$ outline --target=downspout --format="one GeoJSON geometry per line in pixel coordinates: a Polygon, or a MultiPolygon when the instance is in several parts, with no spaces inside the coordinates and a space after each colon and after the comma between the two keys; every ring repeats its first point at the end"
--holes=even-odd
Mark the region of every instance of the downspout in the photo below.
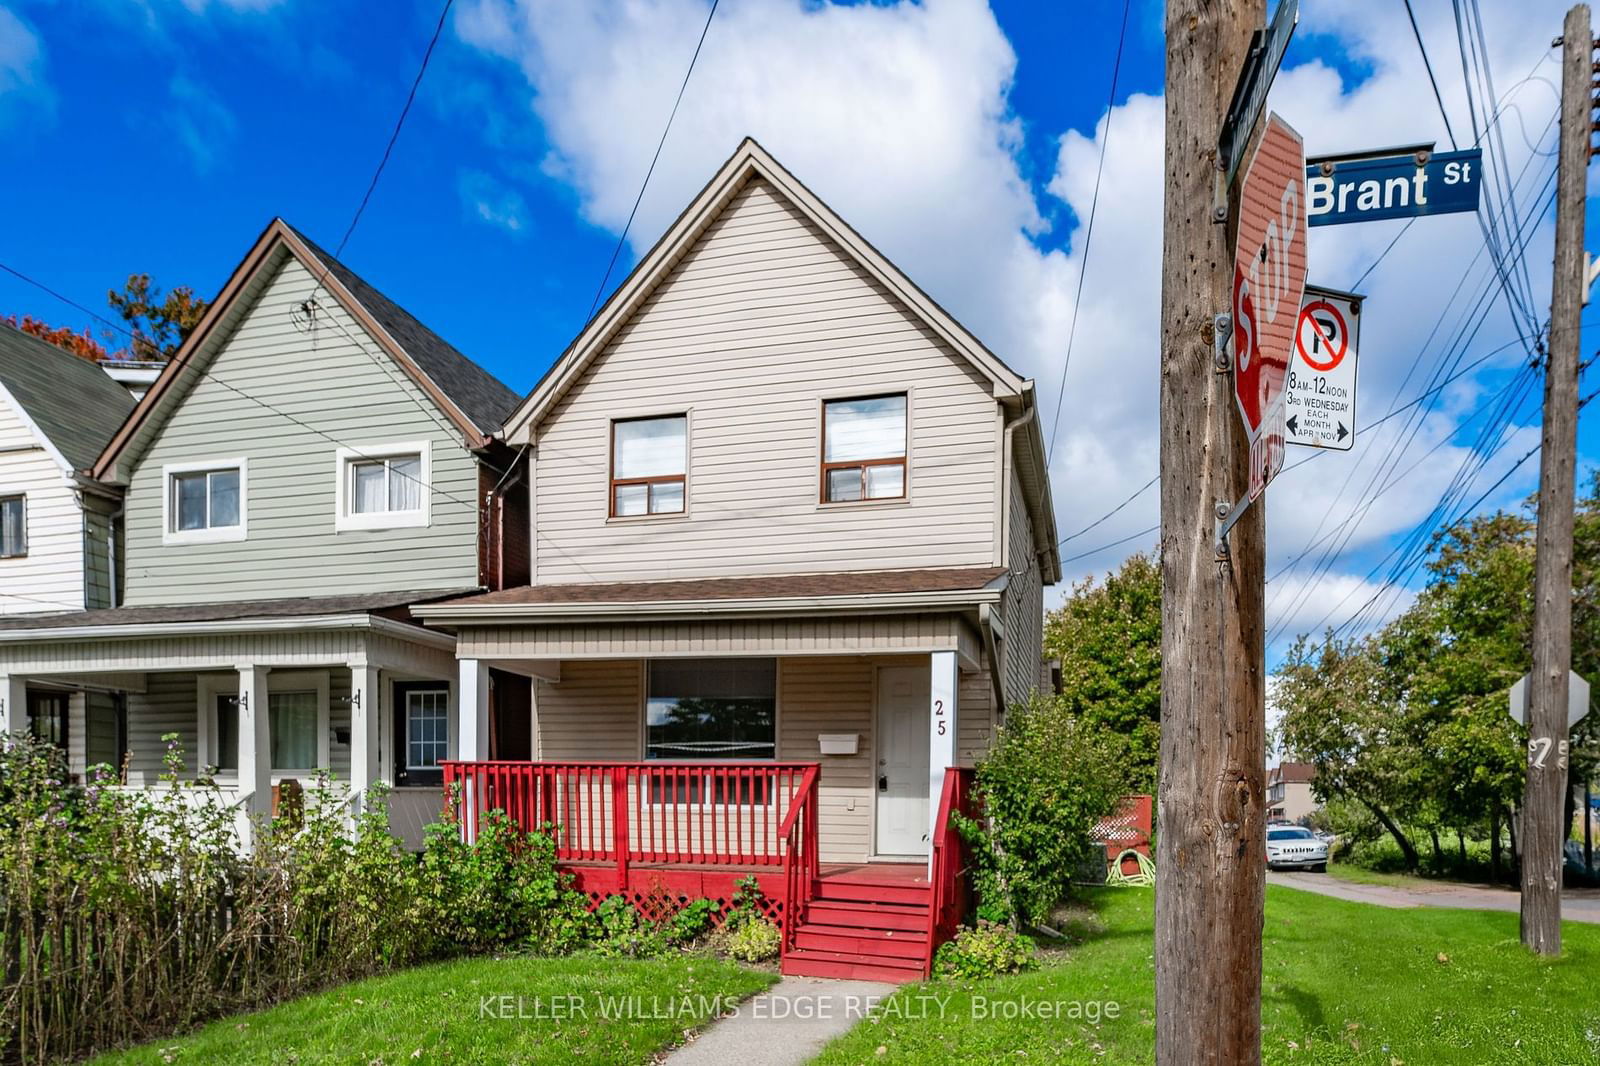
{"type": "MultiPolygon", "coordinates": [[[[1010,570],[1014,563],[1010,556],[1010,496],[1013,480],[1014,433],[1036,417],[1037,406],[1024,401],[1024,411],[1004,424],[1003,451],[1001,531],[1002,563],[1010,570]]],[[[1005,714],[1006,703],[1001,672],[1002,667],[993,628],[997,622],[1003,626],[1003,622],[994,616],[989,605],[980,605],[980,624],[992,666],[990,674],[1000,713],[1005,714]]],[[[1036,564],[1030,558],[1027,564],[1036,564]]]]}

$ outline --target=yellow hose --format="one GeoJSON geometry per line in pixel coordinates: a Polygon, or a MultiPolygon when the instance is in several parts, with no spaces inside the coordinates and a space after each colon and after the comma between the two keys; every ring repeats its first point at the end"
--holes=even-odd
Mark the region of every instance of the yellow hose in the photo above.
{"type": "Polygon", "coordinates": [[[1109,865],[1106,882],[1108,885],[1121,886],[1150,887],[1155,883],[1155,866],[1152,859],[1135,849],[1125,849],[1109,865]],[[1131,855],[1137,862],[1139,872],[1132,874],[1123,873],[1123,860],[1131,855]]]}

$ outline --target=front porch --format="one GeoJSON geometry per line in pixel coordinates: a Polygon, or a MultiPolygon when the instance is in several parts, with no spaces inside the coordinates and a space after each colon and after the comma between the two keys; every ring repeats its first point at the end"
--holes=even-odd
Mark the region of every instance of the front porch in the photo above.
{"type": "Polygon", "coordinates": [[[558,863],[593,904],[620,895],[647,917],[662,919],[696,898],[715,900],[719,925],[731,907],[737,880],[754,875],[762,889],[764,914],[781,929],[781,965],[783,973],[904,982],[929,976],[936,947],[952,936],[968,908],[967,857],[961,840],[949,825],[952,812],[970,813],[971,769],[946,768],[934,808],[937,827],[926,861],[823,862],[819,834],[819,785],[823,768],[818,763],[732,762],[609,762],[448,761],[444,764],[446,790],[457,797],[462,831],[470,837],[479,832],[488,811],[500,810],[523,830],[543,829],[554,834],[558,863]]]}

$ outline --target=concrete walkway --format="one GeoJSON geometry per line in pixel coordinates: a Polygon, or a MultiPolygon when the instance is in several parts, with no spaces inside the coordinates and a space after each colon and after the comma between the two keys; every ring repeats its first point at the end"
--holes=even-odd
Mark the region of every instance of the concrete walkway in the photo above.
{"type": "Polygon", "coordinates": [[[898,986],[892,984],[786,976],[764,994],[740,1003],[737,1014],[714,1022],[693,1041],[668,1055],[664,1062],[672,1066],[796,1066],[816,1056],[827,1042],[852,1028],[865,1017],[871,1007],[890,996],[898,986]]]}
{"type": "MultiPolygon", "coordinates": [[[[1520,893],[1509,888],[1443,883],[1408,886],[1376,885],[1353,883],[1330,875],[1294,872],[1268,872],[1267,882],[1336,898],[1394,908],[1421,907],[1453,908],[1518,912],[1520,908],[1520,893]]],[[[1600,924],[1600,889],[1567,889],[1563,894],[1562,915],[1565,920],[1600,924]]]]}

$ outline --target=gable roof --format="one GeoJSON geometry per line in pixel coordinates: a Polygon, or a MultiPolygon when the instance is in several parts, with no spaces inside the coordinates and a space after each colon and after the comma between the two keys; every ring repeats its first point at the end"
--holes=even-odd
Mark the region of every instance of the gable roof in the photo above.
{"type": "Polygon", "coordinates": [[[249,308],[254,305],[258,279],[266,278],[291,257],[319,278],[323,287],[462,433],[466,446],[476,448],[487,444],[518,400],[515,393],[349,269],[278,217],[265,229],[224,286],[201,321],[167,365],[121,430],[112,438],[94,465],[94,477],[109,478],[120,462],[143,451],[169,413],[206,372],[206,368],[249,308]]]}
{"type": "Polygon", "coordinates": [[[575,382],[744,185],[755,177],[767,182],[889,292],[921,318],[936,335],[992,382],[997,398],[1019,399],[1028,383],[1001,360],[751,138],[747,137],[632,271],[505,422],[506,439],[537,423],[575,382]]]}
{"type": "Polygon", "coordinates": [[[135,405],[132,396],[97,365],[7,325],[0,324],[0,386],[20,408],[24,417],[44,439],[43,444],[72,472],[89,468],[135,405]]]}

